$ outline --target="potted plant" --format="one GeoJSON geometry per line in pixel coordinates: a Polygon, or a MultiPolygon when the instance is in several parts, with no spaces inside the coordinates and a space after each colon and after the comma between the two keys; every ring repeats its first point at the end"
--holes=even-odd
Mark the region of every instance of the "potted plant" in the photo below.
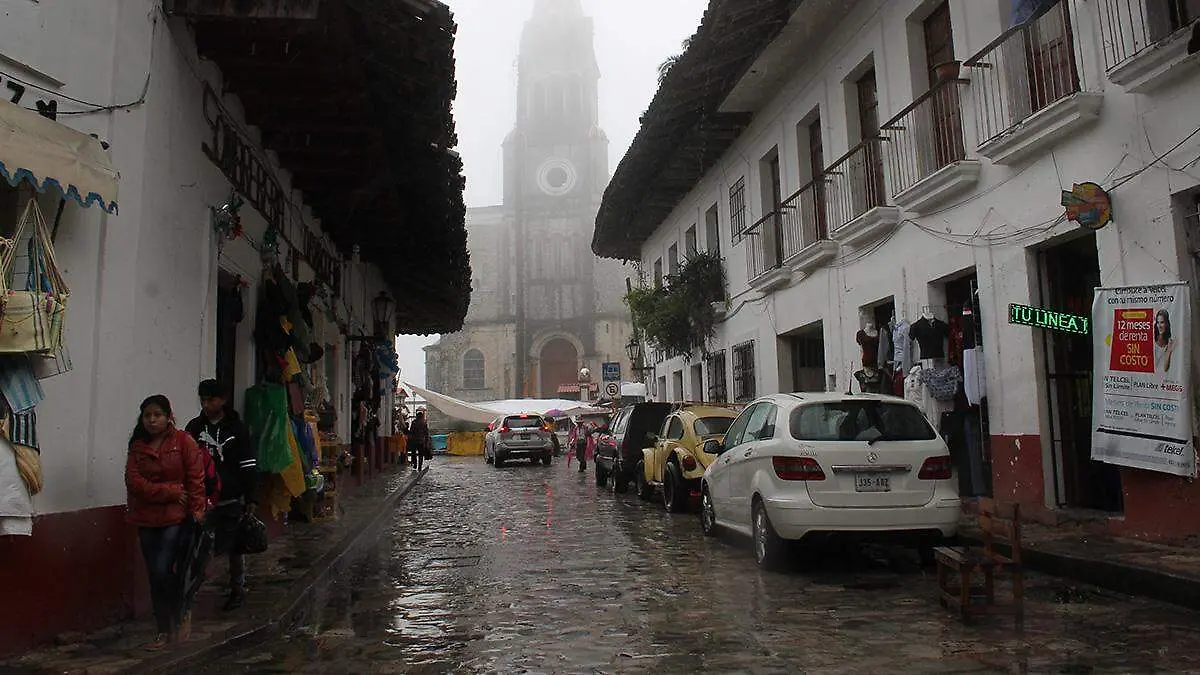
{"type": "Polygon", "coordinates": [[[956,60],[952,60],[940,63],[934,66],[935,75],[938,83],[959,78],[961,62],[956,60]]]}

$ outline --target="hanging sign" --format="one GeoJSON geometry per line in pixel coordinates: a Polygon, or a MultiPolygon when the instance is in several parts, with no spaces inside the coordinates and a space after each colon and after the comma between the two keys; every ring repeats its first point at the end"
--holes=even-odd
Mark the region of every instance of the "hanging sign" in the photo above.
{"type": "Polygon", "coordinates": [[[1090,230],[1099,230],[1112,221],[1112,207],[1110,195],[1098,184],[1091,182],[1075,184],[1070,192],[1063,191],[1061,204],[1066,208],[1066,217],[1071,220],[1090,230]]]}
{"type": "Polygon", "coordinates": [[[1191,345],[1191,306],[1187,284],[1177,283],[1166,285],[1096,289],[1093,310],[1093,397],[1092,460],[1189,477],[1196,477],[1196,450],[1192,436],[1191,345]]]}
{"type": "Polygon", "coordinates": [[[1085,335],[1090,332],[1091,321],[1089,317],[1050,310],[1015,304],[1009,304],[1009,323],[1065,332],[1085,335]]]}

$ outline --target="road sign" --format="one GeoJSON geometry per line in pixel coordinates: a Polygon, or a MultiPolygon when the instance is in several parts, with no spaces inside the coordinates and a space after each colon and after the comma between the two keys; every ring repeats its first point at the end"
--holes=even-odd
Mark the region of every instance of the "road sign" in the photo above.
{"type": "Polygon", "coordinates": [[[620,382],[607,382],[604,387],[604,392],[607,397],[612,398],[617,398],[620,394],[620,382]]]}
{"type": "Polygon", "coordinates": [[[602,380],[606,382],[619,382],[621,379],[621,364],[618,362],[606,362],[602,364],[602,380]]]}

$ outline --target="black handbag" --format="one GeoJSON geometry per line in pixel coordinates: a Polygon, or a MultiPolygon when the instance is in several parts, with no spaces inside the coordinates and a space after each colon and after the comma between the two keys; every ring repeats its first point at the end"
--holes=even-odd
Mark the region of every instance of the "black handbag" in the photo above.
{"type": "Polygon", "coordinates": [[[234,552],[241,554],[255,554],[265,552],[268,546],[268,540],[266,526],[261,520],[251,514],[246,514],[238,524],[236,542],[234,546],[234,552]]]}

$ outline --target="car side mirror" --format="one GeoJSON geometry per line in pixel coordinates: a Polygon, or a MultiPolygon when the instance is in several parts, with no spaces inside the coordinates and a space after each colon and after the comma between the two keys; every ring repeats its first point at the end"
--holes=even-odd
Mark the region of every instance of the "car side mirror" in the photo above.
{"type": "Polygon", "coordinates": [[[706,454],[718,455],[722,454],[726,449],[722,441],[715,439],[709,439],[704,443],[703,450],[706,454]]]}

